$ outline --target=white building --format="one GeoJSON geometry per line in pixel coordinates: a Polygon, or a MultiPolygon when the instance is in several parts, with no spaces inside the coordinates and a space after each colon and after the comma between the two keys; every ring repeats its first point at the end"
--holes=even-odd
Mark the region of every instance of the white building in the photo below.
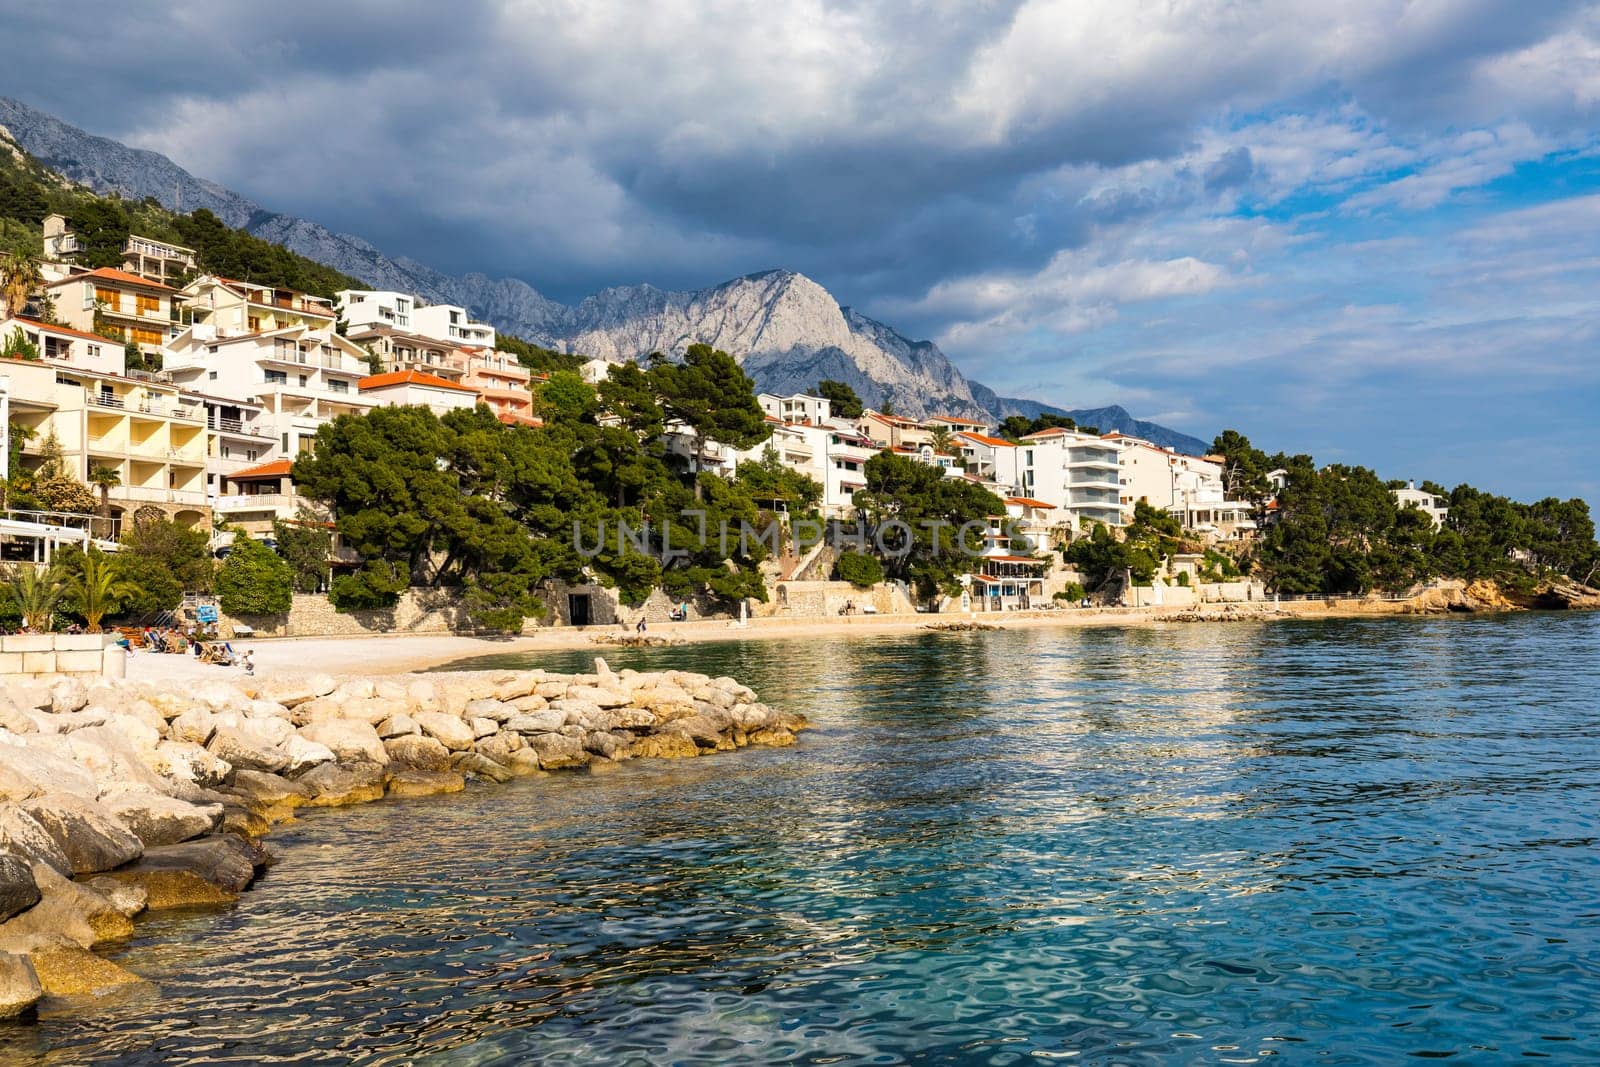
{"type": "Polygon", "coordinates": [[[415,370],[401,370],[363,378],[358,385],[363,397],[383,406],[424,406],[440,416],[454,410],[471,410],[478,402],[477,389],[415,370]]]}
{"type": "Polygon", "coordinates": [[[1416,488],[1415,482],[1409,482],[1405,488],[1390,490],[1399,508],[1415,507],[1429,516],[1436,530],[1442,528],[1450,510],[1444,504],[1444,498],[1416,488]]]}
{"type": "Polygon", "coordinates": [[[375,327],[388,327],[406,333],[412,329],[411,315],[417,300],[408,294],[391,291],[345,290],[335,294],[341,318],[352,333],[375,327]]]}
{"type": "Polygon", "coordinates": [[[968,471],[1006,488],[1007,492],[1016,492],[1021,490],[1018,466],[1018,446],[1013,442],[972,431],[956,432],[953,439],[954,446],[968,471]]]}
{"type": "Polygon", "coordinates": [[[1116,443],[1097,436],[1059,428],[1050,428],[1022,438],[1018,445],[1019,495],[1039,500],[1059,508],[1071,527],[1078,528],[1084,519],[1118,527],[1125,522],[1121,500],[1120,449],[1116,443]]]}
{"type": "Polygon", "coordinates": [[[786,422],[807,423],[819,425],[831,418],[831,402],[825,398],[802,393],[786,396],[764,393],[758,395],[758,401],[766,416],[786,422]]]}
{"type": "Polygon", "coordinates": [[[462,345],[495,348],[496,330],[491,326],[473,321],[465,308],[452,305],[437,304],[416,307],[412,313],[413,330],[425,336],[462,345]]]}

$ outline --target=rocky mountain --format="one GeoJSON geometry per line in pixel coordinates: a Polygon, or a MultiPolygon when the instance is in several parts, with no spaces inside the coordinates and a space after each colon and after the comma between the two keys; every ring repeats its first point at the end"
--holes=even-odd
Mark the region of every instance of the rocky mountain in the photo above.
{"type": "Polygon", "coordinates": [[[549,299],[523,281],[476,274],[451,276],[407,258],[392,258],[358,236],[335,233],[314,222],[268,210],[214,182],[195,177],[164,156],[86,132],[17,101],[0,96],[0,124],[26,150],[56,172],[99,192],[154,199],[176,210],[209,209],[224,221],[380,288],[414,293],[428,302],[459,304],[500,330],[556,348],[610,360],[639,359],[655,351],[680,352],[694,342],[710,343],[737,357],[762,389],[787,392],[812,388],[822,377],[845,381],[871,406],[892,401],[897,411],[916,416],[941,413],[998,419],[1009,415],[1068,414],[1082,423],[1136,434],[1183,451],[1204,451],[1204,441],[1134,418],[1119,407],[1074,412],[1026,399],[1003,397],[964,376],[933,342],[910,340],[888,326],[840,304],[815,281],[791,271],[773,269],[693,292],[671,292],[644,285],[607,289],[571,307],[549,299]]]}

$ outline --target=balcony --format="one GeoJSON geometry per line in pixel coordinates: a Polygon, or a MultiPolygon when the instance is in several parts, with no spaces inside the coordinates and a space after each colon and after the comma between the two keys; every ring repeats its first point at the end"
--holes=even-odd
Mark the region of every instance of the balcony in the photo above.
{"type": "Polygon", "coordinates": [[[303,501],[296,493],[260,493],[227,495],[211,498],[211,508],[219,514],[228,515],[268,511],[288,515],[294,514],[303,501]]]}
{"type": "Polygon", "coordinates": [[[264,438],[268,436],[265,430],[253,424],[247,424],[242,419],[211,416],[206,420],[208,428],[219,433],[252,438],[264,438]]]}
{"type": "Polygon", "coordinates": [[[151,502],[195,506],[206,506],[206,494],[203,489],[189,490],[132,485],[124,485],[110,488],[109,495],[111,499],[143,503],[151,502]]]}

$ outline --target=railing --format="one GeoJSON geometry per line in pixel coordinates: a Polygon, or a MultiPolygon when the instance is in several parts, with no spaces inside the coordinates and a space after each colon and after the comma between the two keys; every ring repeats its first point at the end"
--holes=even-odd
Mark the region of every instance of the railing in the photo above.
{"type": "Polygon", "coordinates": [[[272,493],[238,494],[213,497],[210,504],[214,511],[226,514],[251,511],[276,511],[282,509],[295,509],[299,503],[299,498],[295,494],[272,493]]]}
{"type": "Polygon", "coordinates": [[[141,486],[116,486],[109,491],[112,498],[133,501],[192,505],[197,507],[206,506],[206,493],[202,490],[186,490],[141,486]]]}
{"type": "Polygon", "coordinates": [[[96,406],[114,409],[125,409],[125,404],[123,399],[112,394],[90,393],[90,402],[96,406]]]}

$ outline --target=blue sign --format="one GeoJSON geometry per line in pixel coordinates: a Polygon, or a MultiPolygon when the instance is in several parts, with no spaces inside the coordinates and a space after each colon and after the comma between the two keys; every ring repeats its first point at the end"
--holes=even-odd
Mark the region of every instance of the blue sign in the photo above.
{"type": "Polygon", "coordinates": [[[214,623],[218,621],[218,608],[214,605],[203,604],[196,607],[196,617],[199,622],[206,623],[214,623]]]}

